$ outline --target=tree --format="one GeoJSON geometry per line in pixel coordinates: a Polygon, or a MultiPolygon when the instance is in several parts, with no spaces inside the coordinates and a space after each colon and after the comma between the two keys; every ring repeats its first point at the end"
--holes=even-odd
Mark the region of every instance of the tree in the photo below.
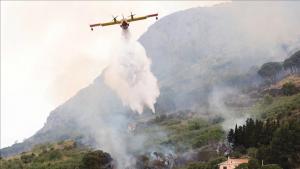
{"type": "MultiPolygon", "coordinates": [[[[232,136],[228,135],[228,139],[232,137],[235,139],[233,147],[234,147],[234,152],[230,155],[239,157],[240,153],[245,154],[244,149],[248,148],[248,156],[251,152],[251,157],[259,159],[260,161],[263,160],[265,164],[278,163],[281,167],[286,168],[294,168],[300,165],[300,119],[294,118],[296,119],[290,119],[284,123],[279,123],[279,120],[269,119],[264,122],[259,120],[247,119],[246,123],[242,126],[236,126],[232,136]],[[254,149],[258,147],[258,150],[254,149]],[[250,149],[249,147],[254,147],[250,149]]],[[[258,162],[249,162],[249,169],[253,169],[258,168],[258,162]]],[[[228,134],[232,135],[233,128],[228,134]]]]}
{"type": "Polygon", "coordinates": [[[276,82],[276,78],[278,74],[282,70],[282,66],[281,63],[277,62],[269,62],[264,64],[263,64],[259,70],[258,69],[258,74],[265,79],[267,80],[265,81],[270,81],[272,83],[276,82]]]}
{"type": "Polygon", "coordinates": [[[239,158],[243,155],[238,151],[234,151],[232,152],[231,152],[230,156],[234,158],[239,158]]]}
{"type": "Polygon", "coordinates": [[[96,151],[89,152],[83,156],[81,169],[110,169],[112,168],[112,164],[111,163],[113,160],[109,154],[100,150],[96,150],[96,151]]]}
{"type": "Polygon", "coordinates": [[[298,51],[295,53],[283,62],[283,67],[285,70],[289,70],[291,74],[298,73],[300,69],[300,51],[298,51]]]}
{"type": "Polygon", "coordinates": [[[234,144],[234,130],[232,129],[230,129],[227,137],[229,143],[234,144]]]}
{"type": "Polygon", "coordinates": [[[253,119],[251,118],[250,118],[246,120],[246,124],[243,126],[245,126],[244,129],[244,139],[243,143],[244,141],[244,146],[248,148],[248,147],[252,147],[256,144],[257,140],[256,134],[255,131],[255,123],[253,119]]]}
{"type": "Polygon", "coordinates": [[[300,158],[299,160],[300,152],[300,120],[298,119],[299,120],[294,120],[289,122],[283,125],[274,132],[274,134],[273,138],[271,142],[271,154],[272,160],[271,162],[280,164],[283,168],[293,168],[300,165],[300,158]]]}
{"type": "Polygon", "coordinates": [[[271,149],[269,145],[263,145],[259,147],[257,153],[257,159],[264,162],[265,163],[270,163],[271,159],[272,161],[271,156],[271,149]]]}
{"type": "Polygon", "coordinates": [[[234,137],[233,141],[234,139],[233,146],[237,146],[239,144],[238,135],[238,128],[236,123],[234,133],[234,137]]]}
{"type": "Polygon", "coordinates": [[[247,155],[253,158],[256,158],[257,157],[257,153],[258,149],[253,147],[249,148],[247,150],[247,155]]]}

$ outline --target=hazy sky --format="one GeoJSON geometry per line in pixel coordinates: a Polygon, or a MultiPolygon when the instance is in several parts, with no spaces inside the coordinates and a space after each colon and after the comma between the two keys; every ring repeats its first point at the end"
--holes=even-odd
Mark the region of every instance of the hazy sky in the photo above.
{"type": "MultiPolygon", "coordinates": [[[[216,1],[211,2],[199,1],[182,1],[170,2],[156,1],[148,2],[138,1],[122,2],[114,1],[110,2],[92,1],[85,2],[59,1],[42,2],[34,1],[23,2],[1,1],[1,142],[0,147],[5,147],[11,145],[17,140],[20,142],[24,139],[29,137],[42,127],[51,111],[75,94],[80,89],[90,84],[101,72],[108,62],[110,49],[118,38],[121,32],[119,26],[100,28],[90,31],[89,24],[95,23],[99,21],[108,21],[112,20],[111,15],[115,15],[127,17],[131,11],[138,15],[144,15],[158,12],[160,18],[173,12],[193,7],[206,6],[220,3],[216,1]]],[[[155,23],[155,19],[151,18],[140,22],[131,23],[130,28],[132,36],[137,39],[142,33],[146,31],[149,25],[155,23]]]]}

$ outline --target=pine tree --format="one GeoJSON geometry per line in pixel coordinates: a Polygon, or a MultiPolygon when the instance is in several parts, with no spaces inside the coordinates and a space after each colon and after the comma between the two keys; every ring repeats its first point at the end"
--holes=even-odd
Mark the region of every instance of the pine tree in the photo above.
{"type": "Polygon", "coordinates": [[[227,137],[229,143],[234,144],[234,136],[235,138],[234,134],[234,130],[232,129],[230,129],[227,137]]]}

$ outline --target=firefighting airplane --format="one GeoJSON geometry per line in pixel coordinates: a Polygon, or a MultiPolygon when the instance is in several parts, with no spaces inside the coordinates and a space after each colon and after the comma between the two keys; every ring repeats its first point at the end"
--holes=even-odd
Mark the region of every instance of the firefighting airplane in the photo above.
{"type": "Polygon", "coordinates": [[[102,26],[108,26],[118,24],[120,24],[120,27],[124,30],[126,30],[129,26],[129,22],[137,21],[146,19],[150,17],[156,17],[156,21],[158,18],[158,13],[139,17],[135,17],[134,18],[135,14],[132,14],[132,11],[129,19],[124,18],[124,15],[123,18],[124,19],[118,20],[117,19],[118,16],[114,17],[113,15],[113,20],[111,22],[99,23],[90,25],[91,30],[93,31],[93,27],[102,26]]]}

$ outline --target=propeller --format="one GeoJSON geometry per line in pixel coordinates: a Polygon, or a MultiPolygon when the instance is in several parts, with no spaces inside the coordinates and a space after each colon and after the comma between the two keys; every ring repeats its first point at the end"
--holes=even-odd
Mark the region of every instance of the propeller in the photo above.
{"type": "Polygon", "coordinates": [[[113,16],[112,14],[113,20],[114,21],[116,22],[118,16],[113,16]]]}
{"type": "Polygon", "coordinates": [[[132,13],[132,12],[130,12],[130,16],[127,17],[131,17],[133,20],[133,16],[137,15],[132,13]]]}

